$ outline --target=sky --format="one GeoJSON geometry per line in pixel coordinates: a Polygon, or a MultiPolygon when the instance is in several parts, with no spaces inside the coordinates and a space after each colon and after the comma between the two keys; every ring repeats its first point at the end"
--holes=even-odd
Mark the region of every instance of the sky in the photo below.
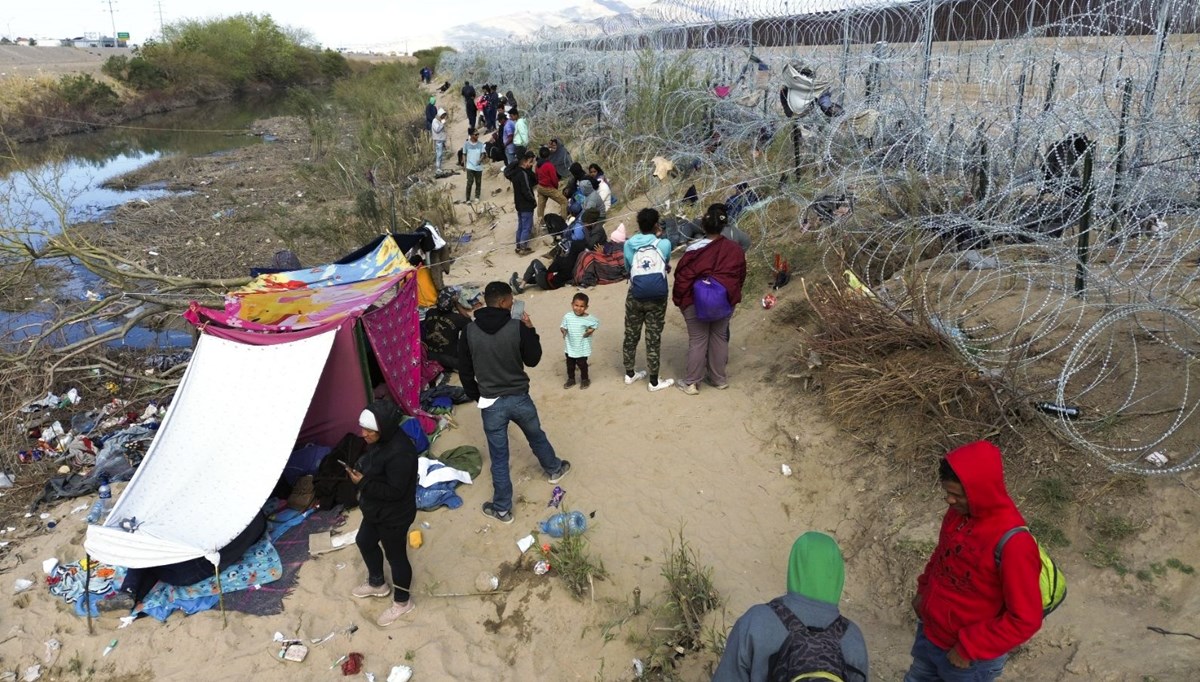
{"type": "MultiPolygon", "coordinates": [[[[131,44],[139,44],[160,34],[160,13],[165,24],[188,18],[212,18],[242,13],[270,14],[278,24],[305,29],[325,47],[404,51],[406,40],[410,51],[434,45],[443,29],[491,17],[525,11],[543,11],[557,9],[570,4],[569,0],[441,0],[433,2],[414,0],[255,0],[111,0],[113,12],[110,19],[109,0],[5,0],[0,7],[0,35],[11,37],[59,38],[82,36],[89,33],[112,34],[114,18],[117,32],[129,32],[131,44]]],[[[650,0],[624,0],[628,6],[650,5],[650,0]]]]}

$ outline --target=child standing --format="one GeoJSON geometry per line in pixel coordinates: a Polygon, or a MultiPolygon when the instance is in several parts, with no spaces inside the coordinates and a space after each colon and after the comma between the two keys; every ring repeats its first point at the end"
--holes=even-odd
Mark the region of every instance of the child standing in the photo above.
{"type": "Polygon", "coordinates": [[[576,366],[580,374],[580,389],[587,389],[590,385],[588,369],[588,362],[592,349],[591,337],[599,325],[599,320],[588,313],[589,297],[583,293],[576,293],[572,300],[572,310],[564,315],[560,328],[564,341],[568,381],[564,385],[564,389],[571,388],[576,384],[575,376],[576,366]]]}

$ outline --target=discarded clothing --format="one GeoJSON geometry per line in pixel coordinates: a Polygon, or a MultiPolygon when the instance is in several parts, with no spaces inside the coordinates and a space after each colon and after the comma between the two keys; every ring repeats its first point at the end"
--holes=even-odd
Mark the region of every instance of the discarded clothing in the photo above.
{"type": "Polygon", "coordinates": [[[69,499],[92,494],[98,491],[99,485],[98,480],[94,478],[86,478],[76,473],[55,476],[46,481],[42,495],[35,499],[30,507],[31,511],[36,511],[40,505],[64,499],[69,499]]]}
{"type": "Polygon", "coordinates": [[[478,448],[468,445],[464,445],[445,451],[436,458],[447,466],[469,474],[473,479],[479,476],[482,470],[482,454],[478,448]]]}

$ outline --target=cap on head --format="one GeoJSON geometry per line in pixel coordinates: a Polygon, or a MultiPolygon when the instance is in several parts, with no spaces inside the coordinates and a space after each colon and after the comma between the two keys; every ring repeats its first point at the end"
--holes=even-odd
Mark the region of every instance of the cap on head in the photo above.
{"type": "Polygon", "coordinates": [[[359,425],[361,428],[377,432],[380,430],[378,424],[377,419],[374,413],[367,409],[364,409],[360,414],[358,421],[359,425]]]}

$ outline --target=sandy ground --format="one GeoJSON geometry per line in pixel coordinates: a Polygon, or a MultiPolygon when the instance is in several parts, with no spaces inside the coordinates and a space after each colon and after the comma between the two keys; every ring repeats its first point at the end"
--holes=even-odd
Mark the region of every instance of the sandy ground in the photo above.
{"type": "MultiPolygon", "coordinates": [[[[552,443],[574,466],[563,484],[566,505],[590,514],[589,547],[611,574],[579,601],[553,575],[540,577],[520,565],[516,541],[547,516],[550,493],[524,440],[514,430],[512,459],[517,522],[507,527],[478,513],[492,491],[487,469],[474,486],[462,486],[463,508],[422,514],[426,546],[411,551],[417,609],[405,623],[383,631],[372,623],[386,603],[347,597],[365,573],[353,547],[306,563],[284,614],[270,618],[230,614],[226,628],[218,612],[171,618],[164,626],[146,618],[121,631],[115,614],[104,614],[93,633],[40,585],[26,594],[5,598],[0,613],[0,670],[22,670],[38,661],[52,636],[64,644],[52,679],[186,679],[241,679],[276,680],[339,678],[328,665],[349,650],[365,653],[365,668],[382,680],[391,666],[408,662],[419,680],[632,680],[632,659],[647,655],[665,598],[662,560],[680,531],[711,574],[725,605],[708,620],[714,632],[724,632],[747,607],[782,593],[788,548],[796,535],[814,528],[837,536],[848,561],[843,612],[863,626],[871,654],[872,680],[898,680],[907,666],[914,620],[907,604],[943,511],[930,468],[896,464],[866,426],[861,432],[833,426],[818,395],[801,393],[784,375],[792,365],[797,332],[776,320],[799,287],[783,289],[781,306],[769,312],[754,304],[762,292],[748,291],[732,323],[731,389],[690,397],[674,390],[650,394],[643,383],[623,385],[620,352],[625,285],[591,289],[592,311],[602,322],[595,338],[591,389],[561,389],[565,371],[556,327],[575,290],[531,291],[521,296],[543,339],[544,361],[530,372],[534,397],[552,443]],[[305,664],[284,663],[273,658],[272,634],[318,638],[353,621],[359,633],[315,648],[305,664]],[[433,594],[470,592],[479,571],[499,574],[503,592],[491,596],[437,597],[433,594]],[[634,588],[641,589],[643,613],[632,614],[634,588]],[[106,658],[100,653],[115,638],[120,646],[106,658]],[[82,674],[69,670],[77,658],[82,674]]],[[[1101,681],[1194,680],[1199,673],[1197,641],[1146,631],[1149,625],[1195,633],[1200,590],[1195,577],[1173,570],[1148,582],[1089,566],[1080,554],[1085,539],[1077,521],[1065,520],[1076,546],[1056,553],[1071,582],[1068,602],[1014,658],[1004,679],[1101,681]]],[[[1141,533],[1125,550],[1141,565],[1170,558],[1200,564],[1200,549],[1194,541],[1196,495],[1193,484],[1179,480],[1139,482],[1134,502],[1141,533]]],[[[79,501],[69,501],[49,511],[61,523],[51,531],[37,518],[18,520],[0,564],[5,592],[18,577],[38,577],[42,559],[78,560],[84,531],[83,513],[67,514],[79,501]]],[[[475,236],[446,281],[484,283],[523,270],[529,260],[512,254],[515,219],[504,179],[487,173],[483,194],[505,209],[493,231],[485,220],[466,227],[475,236]]],[[[435,451],[469,443],[486,450],[478,412],[469,404],[456,409],[457,427],[438,440],[435,451]]],[[[681,315],[671,308],[663,340],[664,376],[681,374],[686,340],[681,315]]],[[[714,655],[701,652],[681,661],[679,680],[707,680],[714,655]]],[[[457,95],[441,101],[452,114],[452,141],[462,141],[465,127],[457,95]]],[[[1110,508],[1104,495],[1080,503],[1082,515],[1110,508]]],[[[631,224],[632,201],[610,216],[609,225],[631,224]]],[[[464,176],[449,178],[457,198],[464,176]]]]}

